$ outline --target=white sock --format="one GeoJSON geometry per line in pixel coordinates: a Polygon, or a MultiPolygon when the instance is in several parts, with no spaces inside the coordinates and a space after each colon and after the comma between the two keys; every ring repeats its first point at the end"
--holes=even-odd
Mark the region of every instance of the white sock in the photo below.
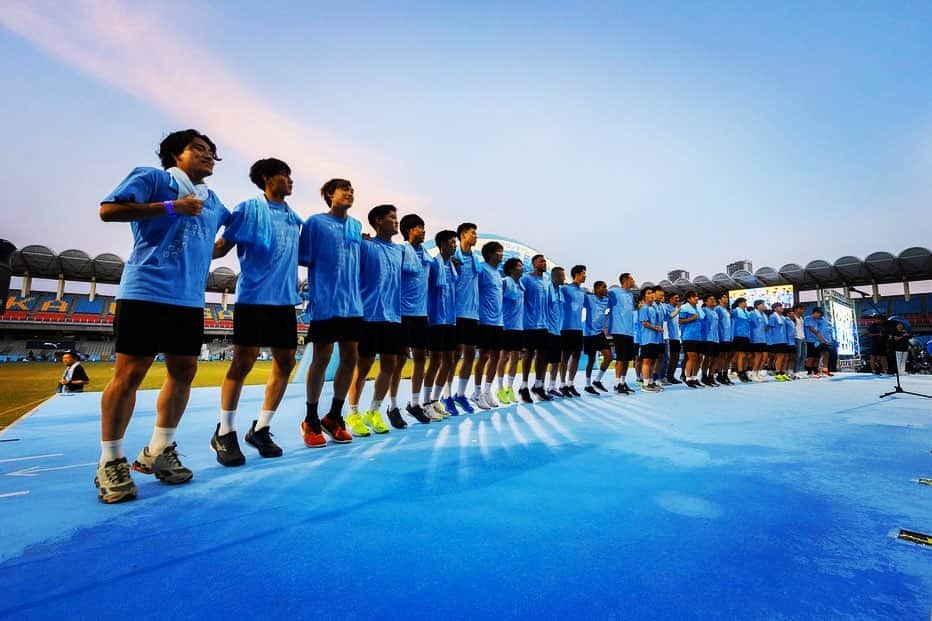
{"type": "Polygon", "coordinates": [[[487,379],[483,379],[481,384],[481,388],[476,390],[481,394],[490,394],[491,388],[491,384],[487,379]]]}
{"type": "Polygon", "coordinates": [[[397,401],[396,396],[389,395],[389,409],[397,409],[397,401]]]}
{"type": "Polygon", "coordinates": [[[232,431],[235,431],[235,422],[236,410],[221,410],[220,415],[220,425],[218,435],[224,435],[232,431]]]}
{"type": "Polygon", "coordinates": [[[596,377],[596,381],[601,382],[603,378],[606,371],[600,369],[597,374],[596,377]]]}
{"type": "Polygon", "coordinates": [[[501,375],[497,377],[497,382],[498,390],[503,390],[504,388],[504,379],[501,375]]]}
{"type": "Polygon", "coordinates": [[[412,406],[415,406],[420,405],[421,399],[421,395],[420,391],[416,392],[412,392],[411,398],[410,402],[412,406]]]}
{"type": "Polygon", "coordinates": [[[111,461],[125,457],[123,449],[123,439],[107,441],[101,441],[101,453],[100,464],[104,464],[111,461]]]}
{"type": "Polygon", "coordinates": [[[528,383],[526,380],[522,380],[520,388],[523,390],[524,389],[528,388],[528,383]]]}
{"type": "Polygon", "coordinates": [[[379,400],[373,399],[370,405],[369,411],[379,411],[381,407],[382,401],[383,400],[379,400]]]}
{"type": "Polygon", "coordinates": [[[424,403],[428,403],[432,400],[431,395],[432,391],[432,387],[428,385],[424,385],[422,389],[422,399],[424,403]]]}
{"type": "Polygon", "coordinates": [[[464,379],[459,377],[457,384],[457,396],[465,396],[467,387],[469,382],[468,378],[464,379]]]}
{"type": "Polygon", "coordinates": [[[259,430],[270,426],[270,424],[275,413],[275,410],[262,410],[256,422],[255,426],[255,430],[259,430]]]}
{"type": "Polygon", "coordinates": [[[534,388],[541,388],[543,384],[542,380],[536,378],[533,385],[534,388]]]}
{"type": "Polygon", "coordinates": [[[348,410],[348,415],[358,414],[358,404],[349,404],[348,406],[349,412],[348,410]]]}
{"type": "Polygon", "coordinates": [[[508,388],[512,388],[514,384],[515,380],[515,376],[506,375],[504,379],[505,381],[505,387],[508,388]]]}
{"type": "Polygon", "coordinates": [[[474,389],[472,395],[473,400],[477,400],[480,395],[481,391],[481,385],[485,384],[483,382],[474,385],[474,389]]]}
{"type": "Polygon", "coordinates": [[[592,380],[590,375],[586,375],[585,377],[586,381],[586,387],[591,387],[592,380]]]}
{"type": "Polygon", "coordinates": [[[148,446],[150,456],[161,453],[163,449],[172,443],[176,428],[164,428],[155,426],[148,446]]]}
{"type": "Polygon", "coordinates": [[[441,396],[443,389],[443,385],[434,385],[432,392],[432,400],[434,401],[438,400],[441,396]]]}

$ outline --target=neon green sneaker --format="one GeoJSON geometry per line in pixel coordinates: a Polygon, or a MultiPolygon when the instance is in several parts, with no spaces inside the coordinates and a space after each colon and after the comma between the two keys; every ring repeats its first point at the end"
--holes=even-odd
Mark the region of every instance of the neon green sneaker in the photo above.
{"type": "Polygon", "coordinates": [[[506,388],[501,389],[497,389],[495,393],[501,405],[506,405],[510,404],[509,396],[506,388]]]}
{"type": "Polygon", "coordinates": [[[363,420],[370,426],[375,433],[380,434],[389,433],[390,429],[386,424],[383,418],[380,410],[367,411],[363,416],[363,420]]]}
{"type": "Polygon", "coordinates": [[[345,422],[354,436],[361,437],[366,437],[371,434],[370,430],[366,425],[361,415],[357,412],[348,415],[345,419],[345,422]]]}
{"type": "Polygon", "coordinates": [[[514,391],[513,387],[506,388],[508,400],[510,404],[518,403],[518,401],[514,391]]]}

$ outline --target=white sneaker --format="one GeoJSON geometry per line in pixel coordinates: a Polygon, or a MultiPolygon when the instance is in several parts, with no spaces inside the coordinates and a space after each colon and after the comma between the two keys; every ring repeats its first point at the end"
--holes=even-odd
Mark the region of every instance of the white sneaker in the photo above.
{"type": "Polygon", "coordinates": [[[491,391],[488,391],[480,395],[480,399],[483,399],[490,409],[498,408],[500,405],[496,400],[491,391]]]}
{"type": "Polygon", "coordinates": [[[473,400],[475,404],[479,409],[484,410],[488,410],[492,408],[487,401],[487,397],[486,393],[480,393],[477,399],[473,400]]]}

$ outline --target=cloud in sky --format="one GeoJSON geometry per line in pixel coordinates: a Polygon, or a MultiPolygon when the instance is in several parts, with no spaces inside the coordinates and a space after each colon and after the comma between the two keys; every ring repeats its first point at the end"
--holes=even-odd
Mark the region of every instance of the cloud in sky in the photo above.
{"type": "Polygon", "coordinates": [[[359,194],[379,196],[388,201],[416,203],[416,198],[389,186],[361,152],[316,127],[280,113],[208,50],[199,44],[195,29],[174,32],[164,26],[178,22],[178,15],[167,6],[156,3],[127,4],[114,0],[67,3],[44,3],[14,0],[6,3],[0,14],[0,23],[64,63],[145,102],[185,127],[194,126],[210,134],[223,149],[233,149],[249,161],[257,155],[273,151],[288,162],[299,176],[321,180],[352,172],[353,183],[364,190],[359,194]]]}

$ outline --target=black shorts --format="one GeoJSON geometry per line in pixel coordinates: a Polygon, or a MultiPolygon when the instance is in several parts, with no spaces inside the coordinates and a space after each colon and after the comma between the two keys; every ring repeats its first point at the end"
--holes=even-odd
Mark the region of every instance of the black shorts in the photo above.
{"type": "Polygon", "coordinates": [[[612,337],[614,344],[615,356],[616,360],[632,360],[637,356],[633,336],[617,334],[613,334],[612,337]]]}
{"type": "Polygon", "coordinates": [[[544,350],[547,346],[547,341],[548,333],[546,329],[524,330],[524,343],[525,347],[529,352],[531,351],[544,350]]]}
{"type": "Polygon", "coordinates": [[[750,351],[750,341],[748,337],[739,337],[735,336],[733,343],[734,351],[745,352],[750,351]]]}
{"type": "Polygon", "coordinates": [[[548,333],[546,351],[548,363],[559,363],[562,356],[562,335],[557,335],[552,333],[548,333]]]}
{"type": "Polygon", "coordinates": [[[400,355],[402,348],[403,331],[401,323],[379,322],[369,322],[363,321],[358,348],[359,356],[370,358],[379,355],[400,355]]]}
{"type": "Polygon", "coordinates": [[[332,344],[342,342],[358,342],[361,336],[362,326],[363,321],[362,317],[345,318],[341,317],[335,317],[325,320],[313,320],[309,322],[307,337],[314,344],[332,344]]]}
{"type": "Polygon", "coordinates": [[[780,354],[784,353],[784,344],[774,344],[772,345],[768,345],[766,351],[773,354],[780,354]]]}
{"type": "Polygon", "coordinates": [[[610,348],[609,342],[603,333],[593,335],[585,336],[583,340],[583,345],[585,353],[589,356],[593,356],[596,352],[603,351],[610,348]]]}
{"type": "Polygon", "coordinates": [[[502,337],[502,350],[510,352],[521,352],[524,348],[524,330],[504,330],[502,337]]]}
{"type": "Polygon", "coordinates": [[[823,343],[815,344],[807,342],[807,357],[813,358],[821,355],[829,350],[828,344],[823,343]]]}
{"type": "Polygon", "coordinates": [[[646,344],[641,346],[640,351],[640,356],[644,359],[653,360],[662,357],[664,350],[664,344],[653,343],[651,344],[646,344]]]}
{"type": "Polygon", "coordinates": [[[718,355],[718,351],[719,342],[705,341],[701,353],[706,356],[713,357],[718,355]]]}
{"type": "Polygon", "coordinates": [[[887,347],[888,341],[886,336],[871,336],[870,341],[871,355],[885,355],[887,351],[887,347]]]}
{"type": "Polygon", "coordinates": [[[734,343],[731,341],[723,341],[718,344],[718,351],[721,353],[729,353],[734,351],[734,343]]]}
{"type": "Polygon", "coordinates": [[[251,347],[267,347],[290,350],[297,349],[297,322],[295,308],[291,306],[256,305],[236,303],[234,307],[234,326],[233,343],[240,346],[251,347]]]}
{"type": "Polygon", "coordinates": [[[443,324],[443,325],[428,326],[428,349],[433,352],[445,352],[454,351],[456,347],[456,325],[443,324]]]}
{"type": "Polygon", "coordinates": [[[581,330],[563,330],[561,333],[561,349],[566,352],[579,354],[583,348],[583,334],[581,330]]]}
{"type": "Polygon", "coordinates": [[[757,343],[751,342],[747,351],[755,353],[760,353],[765,352],[767,347],[766,343],[757,343]]]}
{"type": "Polygon", "coordinates": [[[462,318],[456,317],[456,345],[462,345],[476,347],[478,340],[478,331],[479,323],[477,319],[462,318]]]}
{"type": "Polygon", "coordinates": [[[408,347],[419,350],[426,350],[428,347],[428,324],[427,317],[417,316],[403,316],[401,319],[401,341],[402,347],[408,347]]]}
{"type": "Polygon", "coordinates": [[[503,349],[503,336],[504,330],[502,326],[483,325],[479,325],[477,335],[477,347],[482,350],[491,351],[498,351],[503,349]]]}
{"type": "Polygon", "coordinates": [[[691,353],[704,353],[705,342],[697,340],[683,340],[682,343],[682,348],[684,352],[691,353]]]}
{"type": "Polygon", "coordinates": [[[115,349],[117,353],[141,357],[153,357],[160,353],[184,356],[199,356],[203,342],[204,320],[203,307],[189,307],[135,300],[117,300],[113,328],[115,336],[115,349]]]}
{"type": "Polygon", "coordinates": [[[791,354],[795,355],[797,353],[796,346],[794,345],[793,345],[788,344],[784,345],[784,353],[791,354]]]}

